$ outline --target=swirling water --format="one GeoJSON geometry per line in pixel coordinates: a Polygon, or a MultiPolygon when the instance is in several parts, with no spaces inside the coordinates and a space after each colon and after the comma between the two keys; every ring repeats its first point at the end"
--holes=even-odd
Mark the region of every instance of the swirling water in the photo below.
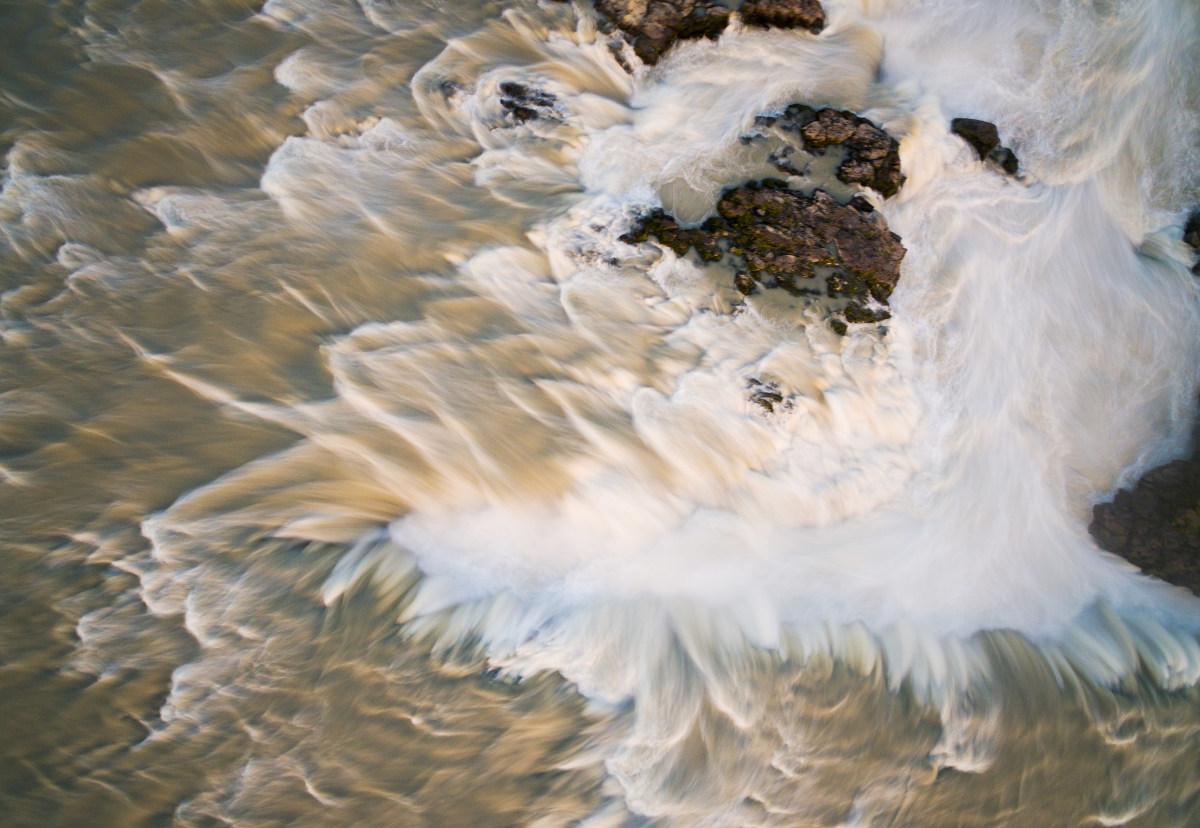
{"type": "Polygon", "coordinates": [[[1200,603],[1098,552],[1085,532],[1091,503],[1186,447],[1196,391],[1198,297],[1178,224],[1200,191],[1200,9],[1188,2],[826,2],[830,24],[821,35],[731,27],[718,42],[687,42],[648,70],[601,29],[586,2],[66,1],[0,6],[0,143],[5,153],[0,235],[4,559],[0,682],[11,722],[0,780],[0,816],[7,824],[786,825],[1194,825],[1200,818],[1200,603]],[[760,143],[742,141],[758,116],[797,101],[859,110],[899,137],[907,185],[879,207],[908,249],[890,321],[835,336],[818,305],[765,292],[742,301],[729,268],[618,240],[637,212],[660,205],[693,222],[709,215],[722,188],[774,172],[760,143]],[[1024,165],[1014,180],[981,163],[947,127],[957,115],[993,119],[1024,165]],[[554,98],[524,123],[502,106],[501,84],[522,83],[554,98]],[[749,379],[776,382],[789,403],[768,414],[746,400],[749,379]]]}

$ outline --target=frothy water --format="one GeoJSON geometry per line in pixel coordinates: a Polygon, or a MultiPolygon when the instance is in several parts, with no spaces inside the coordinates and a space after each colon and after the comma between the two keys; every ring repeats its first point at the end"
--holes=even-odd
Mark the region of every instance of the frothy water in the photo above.
{"type": "MultiPolygon", "coordinates": [[[[1198,730],[1195,721],[1133,725],[1112,691],[1157,697],[1200,680],[1200,601],[1098,550],[1085,530],[1093,502],[1187,448],[1200,362],[1200,299],[1177,225],[1199,190],[1200,12],[1191,4],[826,2],[830,25],[819,35],[732,25],[718,41],[683,42],[651,69],[600,28],[588,4],[516,2],[499,8],[271,0],[238,23],[243,36],[271,34],[261,63],[198,79],[118,28],[81,24],[90,59],[134,65],[189,119],[221,84],[288,101],[293,110],[242,120],[246,144],[270,148],[257,187],[232,184],[243,175],[199,125],[170,139],[204,146],[214,183],[193,186],[150,175],[117,195],[155,241],[129,255],[94,237],[91,178],[46,172],[55,157],[30,129],[9,150],[1,215],[13,261],[52,252],[67,296],[112,296],[152,274],[190,287],[225,320],[194,349],[164,329],[116,320],[101,329],[137,373],[215,407],[236,427],[296,435],[211,465],[207,479],[178,483],[174,503],[109,510],[139,527],[151,549],[91,554],[137,577],[122,602],[81,615],[73,669],[103,675],[138,617],[181,620],[198,651],[171,650],[178,664],[145,745],[215,732],[232,715],[258,744],[277,744],[235,698],[283,685],[299,659],[327,665],[339,688],[407,686],[422,672],[413,652],[531,686],[561,674],[588,699],[588,746],[549,760],[570,781],[545,794],[544,824],[629,824],[640,816],[668,824],[1016,824],[1039,813],[1047,825],[1162,819],[1184,789],[1144,787],[1198,730]],[[724,188],[777,173],[753,133],[755,117],[797,102],[857,110],[898,137],[907,184],[890,200],[865,192],[908,248],[889,321],[834,334],[824,304],[770,290],[742,298],[730,267],[619,240],[636,216],[658,205],[689,223],[711,215],[724,188]],[[1053,717],[1042,698],[1062,696],[1093,737],[1116,746],[1130,729],[1156,733],[1128,787],[1053,806],[1053,790],[1028,795],[1034,811],[974,811],[967,777],[1023,778],[1017,745],[1053,717]],[[947,128],[959,115],[994,120],[1023,163],[1016,178],[1000,176],[947,128]],[[391,663],[331,644],[346,618],[404,643],[391,663]],[[501,89],[515,82],[546,94],[535,118],[513,118],[501,89]],[[768,412],[747,396],[753,383],[775,383],[784,401],[768,412]]],[[[328,779],[322,750],[345,743],[333,698],[322,713],[278,714],[301,734],[288,751],[248,752],[173,811],[182,821],[270,819],[270,778],[296,778],[330,820],[376,818],[351,806],[356,781],[328,779]]],[[[86,316],[60,298],[55,335],[96,339],[86,316]]],[[[794,187],[834,186],[815,158],[794,187]]],[[[581,729],[553,718],[565,702],[544,700],[547,734],[581,729]]],[[[467,807],[426,819],[458,825],[467,807]]],[[[515,805],[499,821],[533,824],[515,805]]]]}

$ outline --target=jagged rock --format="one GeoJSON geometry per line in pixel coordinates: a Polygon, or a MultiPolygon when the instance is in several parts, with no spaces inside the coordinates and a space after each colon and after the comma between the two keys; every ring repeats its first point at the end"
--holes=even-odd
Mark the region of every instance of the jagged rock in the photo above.
{"type": "Polygon", "coordinates": [[[1019,162],[1012,150],[1001,145],[996,126],[990,122],[968,118],[954,118],[951,123],[951,131],[962,138],[973,147],[981,160],[990,160],[1010,175],[1015,175],[1019,168],[1019,162]]]}
{"type": "Polygon", "coordinates": [[[815,34],[823,30],[826,22],[824,10],[818,0],[747,0],[740,9],[740,15],[747,24],[765,27],[796,28],[803,28],[815,34]]]}
{"type": "MultiPolygon", "coordinates": [[[[1200,254],[1200,210],[1192,213],[1187,222],[1184,229],[1183,241],[1188,244],[1200,254]]],[[[1195,274],[1200,275],[1200,259],[1199,257],[1191,270],[1195,274]]]]}
{"type": "Polygon", "coordinates": [[[1200,594],[1200,460],[1194,457],[1155,468],[1142,477],[1133,488],[1118,492],[1112,502],[1095,505],[1089,531],[1099,546],[1127,559],[1147,573],[1200,594]]]}
{"type": "Polygon", "coordinates": [[[500,103],[518,123],[524,123],[539,117],[551,116],[556,102],[555,95],[512,81],[500,83],[499,89],[501,96],[500,103]]]}
{"type": "Polygon", "coordinates": [[[699,38],[716,39],[725,28],[732,13],[730,9],[712,0],[595,0],[596,9],[612,21],[615,26],[630,36],[635,53],[647,64],[654,64],[677,40],[699,38]]]}

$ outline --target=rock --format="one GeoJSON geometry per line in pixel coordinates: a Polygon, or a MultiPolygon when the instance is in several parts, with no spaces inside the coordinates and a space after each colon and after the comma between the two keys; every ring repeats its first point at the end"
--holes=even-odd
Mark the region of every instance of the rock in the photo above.
{"type": "Polygon", "coordinates": [[[954,118],[951,123],[951,132],[962,138],[973,147],[981,160],[986,159],[991,151],[1000,145],[1000,141],[997,128],[994,124],[986,121],[968,118],[954,118]]]}
{"type": "MultiPolygon", "coordinates": [[[[1200,254],[1200,209],[1192,213],[1185,225],[1183,239],[1189,245],[1200,254]]],[[[1198,258],[1191,271],[1195,274],[1200,275],[1200,259],[1198,258]]]]}
{"type": "Polygon", "coordinates": [[[716,39],[725,28],[732,13],[730,9],[712,0],[595,0],[596,9],[630,37],[635,53],[647,64],[654,64],[677,40],[700,38],[716,39]]]}
{"type": "Polygon", "coordinates": [[[780,127],[786,129],[789,123],[796,124],[806,150],[817,155],[824,154],[830,147],[839,146],[844,148],[846,155],[838,170],[837,177],[845,183],[852,183],[875,189],[887,198],[894,195],[904,183],[905,177],[901,171],[898,142],[870,121],[845,110],[823,109],[816,112],[802,105],[792,105],[781,117],[780,127]]]}
{"type": "Polygon", "coordinates": [[[1153,469],[1140,479],[1133,488],[1118,492],[1112,502],[1095,505],[1089,531],[1099,546],[1130,561],[1147,573],[1200,594],[1200,459],[1193,457],[1153,469]]]}
{"type": "Polygon", "coordinates": [[[716,207],[732,232],[731,250],[744,259],[748,273],[755,281],[772,280],[775,285],[796,293],[813,292],[802,284],[817,277],[817,267],[825,271],[827,295],[865,299],[868,295],[884,303],[899,280],[899,266],[905,252],[898,236],[889,231],[882,216],[842,205],[820,188],[810,197],[768,179],[761,184],[752,183],[726,192],[716,207]]]}
{"type": "Polygon", "coordinates": [[[557,101],[553,95],[517,82],[502,82],[499,87],[501,98],[501,106],[505,108],[518,123],[524,123],[539,117],[553,116],[553,109],[557,101]]]}
{"type": "Polygon", "coordinates": [[[748,377],[747,382],[747,396],[749,401],[759,406],[767,413],[775,413],[777,409],[781,411],[792,410],[793,402],[785,396],[777,382],[770,381],[764,382],[755,377],[748,377]]]}
{"type": "Polygon", "coordinates": [[[1019,168],[1019,162],[1012,150],[1001,145],[996,126],[990,122],[968,118],[954,118],[951,123],[951,132],[958,135],[973,147],[981,160],[990,160],[1010,175],[1015,175],[1019,168]]]}
{"type": "Polygon", "coordinates": [[[1200,210],[1192,213],[1187,222],[1184,229],[1183,241],[1188,244],[1200,253],[1200,210]]]}
{"type": "Polygon", "coordinates": [[[864,207],[865,201],[843,206],[820,188],[810,196],[788,188],[783,182],[769,179],[760,183],[754,182],[726,191],[717,205],[718,214],[697,228],[684,228],[659,208],[641,219],[620,239],[631,244],[646,241],[651,235],[681,256],[694,247],[703,260],[718,261],[727,253],[740,257],[746,267],[735,275],[735,286],[744,296],[754,292],[759,285],[781,288],[795,295],[819,295],[822,284],[828,297],[847,297],[854,300],[843,312],[848,323],[878,322],[891,316],[885,311],[869,309],[869,302],[885,303],[897,283],[905,250],[899,237],[889,231],[882,215],[864,207]]]}
{"type": "Polygon", "coordinates": [[[824,29],[826,21],[824,10],[818,0],[747,0],[739,10],[743,21],[749,25],[765,27],[794,28],[802,28],[816,34],[824,29]]]}

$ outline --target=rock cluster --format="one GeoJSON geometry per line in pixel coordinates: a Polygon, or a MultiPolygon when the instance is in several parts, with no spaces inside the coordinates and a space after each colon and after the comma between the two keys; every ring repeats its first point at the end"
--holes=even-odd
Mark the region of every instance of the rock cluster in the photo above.
{"type": "MultiPolygon", "coordinates": [[[[678,40],[701,38],[716,39],[724,31],[733,13],[731,8],[713,0],[594,0],[596,9],[631,40],[635,52],[644,63],[653,64],[678,40]]],[[[739,10],[746,24],[762,26],[800,28],[816,33],[825,27],[825,14],[818,0],[747,0],[739,10]]]]}
{"type": "Polygon", "coordinates": [[[1012,150],[1001,145],[996,126],[990,122],[968,118],[955,118],[951,123],[951,131],[958,135],[974,148],[980,159],[991,161],[1010,175],[1015,175],[1019,168],[1019,162],[1012,150]]]}
{"type": "Polygon", "coordinates": [[[1089,531],[1099,546],[1127,559],[1147,573],[1200,594],[1200,459],[1194,457],[1155,468],[1142,477],[1133,488],[1118,492],[1112,502],[1095,505],[1089,531]]]}

